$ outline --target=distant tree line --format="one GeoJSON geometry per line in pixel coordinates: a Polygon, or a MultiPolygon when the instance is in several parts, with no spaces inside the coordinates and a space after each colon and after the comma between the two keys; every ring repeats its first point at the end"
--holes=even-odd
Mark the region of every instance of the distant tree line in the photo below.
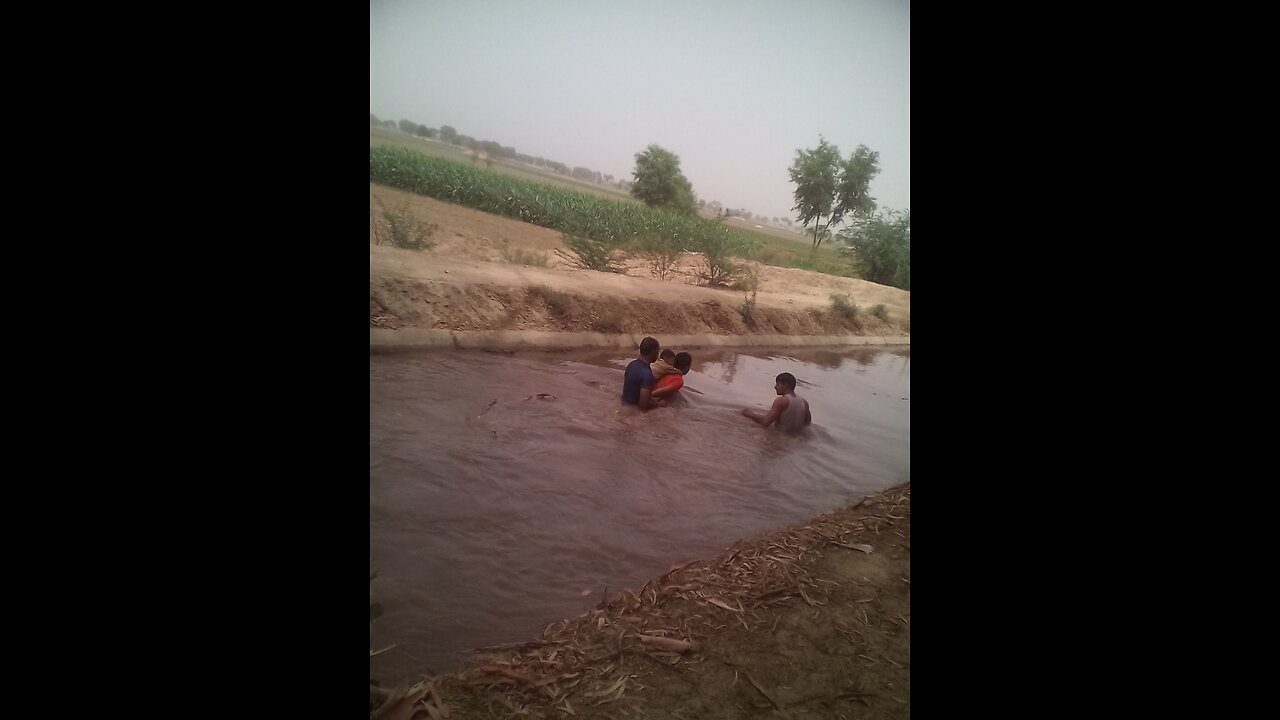
{"type": "Polygon", "coordinates": [[[468,135],[461,134],[451,125],[443,125],[434,129],[403,118],[398,122],[389,120],[383,121],[370,112],[370,125],[397,129],[409,135],[439,140],[451,145],[486,154],[490,159],[495,158],[521,163],[580,180],[614,187],[629,192],[631,185],[630,181],[616,179],[612,176],[584,167],[571,167],[563,163],[536,156],[520,153],[514,147],[506,146],[491,140],[478,140],[468,135]]]}

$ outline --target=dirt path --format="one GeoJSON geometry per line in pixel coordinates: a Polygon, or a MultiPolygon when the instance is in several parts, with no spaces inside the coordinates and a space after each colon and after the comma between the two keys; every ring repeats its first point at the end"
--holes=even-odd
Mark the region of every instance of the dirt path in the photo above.
{"type": "Polygon", "coordinates": [[[882,285],[801,270],[751,264],[760,278],[753,305],[746,289],[714,289],[693,285],[700,257],[687,252],[669,279],[656,279],[643,259],[629,259],[627,275],[575,269],[558,232],[370,183],[370,327],[496,330],[590,331],[612,333],[738,335],[833,335],[888,336],[909,335],[911,293],[882,285]],[[421,252],[385,245],[385,228],[375,234],[374,221],[381,221],[383,209],[405,210],[422,223],[435,225],[436,247],[421,252]],[[845,295],[863,311],[854,320],[831,310],[831,295],[845,295]],[[884,305],[890,321],[886,322],[868,312],[874,305],[884,305]],[[546,266],[518,264],[532,257],[546,266]]]}

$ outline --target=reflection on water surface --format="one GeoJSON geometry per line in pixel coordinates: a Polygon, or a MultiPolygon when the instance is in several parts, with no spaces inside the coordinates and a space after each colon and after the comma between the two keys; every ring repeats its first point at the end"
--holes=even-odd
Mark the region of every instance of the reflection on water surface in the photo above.
{"type": "Polygon", "coordinates": [[[861,349],[787,349],[784,354],[717,349],[691,350],[695,361],[673,406],[643,413],[619,404],[623,368],[634,357],[616,353],[525,353],[439,352],[376,354],[370,357],[370,502],[371,590],[385,614],[371,625],[371,648],[397,647],[372,659],[373,676],[388,680],[459,668],[466,649],[529,639],[551,623],[593,608],[603,592],[638,586],[676,561],[708,556],[740,539],[806,519],[910,478],[910,350],[861,349]],[[809,400],[815,424],[799,437],[765,430],[737,414],[743,406],[766,410],[774,396],[774,377],[782,371],[797,376],[797,393],[809,400]]]}

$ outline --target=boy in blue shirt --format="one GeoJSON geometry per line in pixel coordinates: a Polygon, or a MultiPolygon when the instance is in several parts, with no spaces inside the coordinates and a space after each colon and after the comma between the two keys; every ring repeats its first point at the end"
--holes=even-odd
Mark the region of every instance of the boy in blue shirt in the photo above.
{"type": "Polygon", "coordinates": [[[638,406],[643,410],[666,405],[666,401],[652,398],[654,379],[650,365],[658,359],[660,350],[659,341],[652,337],[645,337],[639,345],[639,357],[631,362],[625,370],[621,399],[623,403],[638,406]]]}

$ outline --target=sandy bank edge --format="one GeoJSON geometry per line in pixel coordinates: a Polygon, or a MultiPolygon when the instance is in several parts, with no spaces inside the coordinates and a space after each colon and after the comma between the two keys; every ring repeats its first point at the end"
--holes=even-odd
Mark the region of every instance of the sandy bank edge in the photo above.
{"type": "MultiPolygon", "coordinates": [[[[646,335],[579,332],[529,331],[460,331],[441,329],[407,328],[392,329],[370,327],[370,352],[379,352],[416,349],[466,349],[491,350],[597,348],[616,348],[633,350],[646,335]]],[[[777,335],[671,335],[655,333],[664,345],[695,348],[704,347],[815,347],[838,346],[910,346],[910,336],[799,336],[777,335]]]]}
{"type": "Polygon", "coordinates": [[[578,705],[574,715],[588,718],[617,717],[599,707],[605,703],[622,717],[680,717],[675,710],[693,711],[699,717],[760,718],[763,697],[784,717],[910,717],[910,479],[800,522],[741,538],[712,556],[677,563],[642,586],[607,593],[595,609],[551,624],[532,640],[472,650],[460,669],[440,675],[421,675],[407,695],[371,685],[371,712],[390,695],[392,703],[379,711],[427,706],[456,717],[501,717],[503,708],[527,708],[532,717],[563,717],[570,698],[578,705]],[[652,638],[668,636],[668,629],[682,628],[672,637],[693,644],[692,653],[657,663],[668,667],[662,674],[644,661],[644,637],[652,638]],[[782,638],[807,628],[847,640],[856,649],[834,654],[811,640],[788,654],[779,652],[782,638]],[[797,697],[791,688],[799,677],[828,681],[828,689],[811,697],[797,697]],[[706,602],[753,620],[716,620],[706,602]],[[615,642],[618,652],[592,657],[574,648],[606,648],[615,642]],[[619,675],[638,681],[629,693],[617,692],[619,675]],[[808,646],[806,660],[794,663],[794,652],[808,646]],[[626,667],[621,657],[624,643],[634,664],[626,667]],[[771,557],[780,542],[787,557],[771,557]],[[690,621],[710,613],[712,618],[700,625],[690,621]],[[759,600],[780,593],[781,602],[759,600]],[[774,693],[747,672],[748,666],[774,693]],[[770,561],[767,571],[760,563],[762,554],[770,561]],[[748,681],[761,695],[743,689],[748,681]],[[540,688],[555,684],[554,695],[540,688]],[[545,655],[549,646],[563,650],[545,655]],[[749,680],[739,683],[740,669],[749,680]]]}

